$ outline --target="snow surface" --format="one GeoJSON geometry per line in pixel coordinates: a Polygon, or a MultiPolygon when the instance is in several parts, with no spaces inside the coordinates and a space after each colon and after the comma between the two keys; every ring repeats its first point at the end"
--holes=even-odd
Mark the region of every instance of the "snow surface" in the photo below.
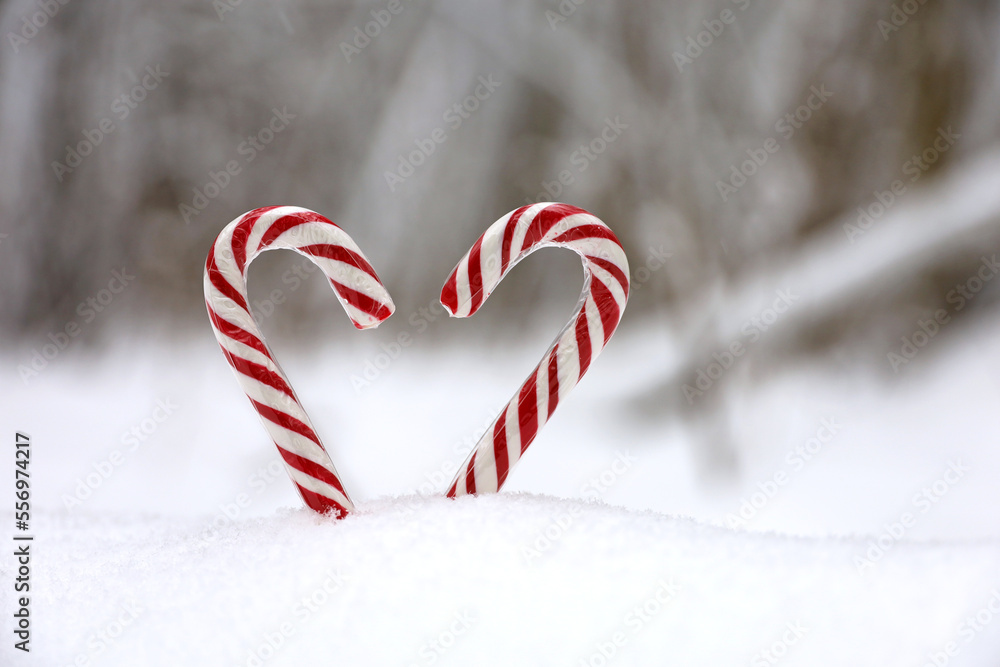
{"type": "Polygon", "coordinates": [[[130,519],[45,513],[38,518],[36,619],[34,664],[68,665],[82,655],[99,664],[158,665],[561,665],[600,664],[616,636],[615,665],[769,665],[762,651],[772,649],[776,665],[917,665],[955,640],[961,651],[948,665],[996,664],[974,660],[978,632],[965,642],[961,630],[965,618],[991,602],[982,586],[997,581],[998,545],[896,545],[883,561],[860,576],[852,559],[866,549],[862,540],[818,540],[736,532],[679,518],[525,494],[452,500],[412,496],[373,503],[347,520],[335,521],[301,509],[211,529],[198,520],[130,519]]]}
{"type": "MultiPolygon", "coordinates": [[[[729,421],[739,464],[732,478],[711,481],[699,456],[699,424],[682,411],[665,420],[640,417],[632,407],[634,398],[655,387],[671,360],[651,322],[628,322],[538,438],[500,496],[449,501],[439,498],[466,448],[523,379],[551,336],[526,332],[530,344],[488,354],[460,347],[403,352],[360,394],[348,380],[408,324],[339,346],[297,353],[279,338],[274,346],[361,512],[339,523],[306,513],[210,335],[191,344],[117,341],[114,352],[91,359],[73,347],[26,385],[12,372],[0,386],[1,432],[27,431],[32,437],[34,628],[32,655],[13,654],[9,633],[0,642],[0,665],[237,665],[276,664],[454,665],[602,665],[599,646],[624,633],[611,665],[945,665],[996,667],[1000,660],[1000,599],[1000,453],[995,406],[1000,402],[998,318],[980,317],[956,336],[946,331],[890,384],[853,368],[797,366],[764,376],[717,417],[729,421]],[[785,457],[832,417],[843,427],[804,468],[794,470],[785,457]],[[726,523],[778,471],[789,479],[739,530],[726,523]],[[914,498],[945,476],[954,463],[964,471],[926,510],[914,498]],[[80,499],[80,487],[117,449],[125,461],[80,499]],[[343,580],[314,613],[295,606],[335,575],[343,580]],[[648,603],[660,611],[637,629],[629,611],[648,603]],[[886,552],[860,573],[858,563],[881,536],[886,552]],[[525,554],[546,532],[557,537],[537,559],[525,554]],[[292,630],[272,656],[266,643],[288,622],[292,630]],[[123,437],[142,424],[153,427],[134,448],[123,437]],[[150,422],[158,400],[175,406],[162,422],[150,422]],[[907,512],[916,519],[898,539],[889,533],[907,512]],[[655,601],[662,582],[680,586],[667,602],[655,601]],[[140,609],[134,622],[119,628],[124,606],[140,609]],[[440,653],[429,648],[433,640],[454,645],[440,653]],[[806,628],[797,639],[786,624],[806,628]],[[122,632],[107,645],[99,637],[122,632]]],[[[0,550],[0,604],[11,610],[12,548],[0,550]]],[[[11,522],[10,508],[0,505],[0,521],[11,522]]],[[[12,371],[28,351],[4,363],[12,371]]]]}

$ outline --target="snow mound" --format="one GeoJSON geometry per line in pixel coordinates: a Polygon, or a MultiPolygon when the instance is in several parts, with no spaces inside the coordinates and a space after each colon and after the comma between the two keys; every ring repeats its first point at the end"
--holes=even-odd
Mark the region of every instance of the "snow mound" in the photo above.
{"type": "MultiPolygon", "coordinates": [[[[725,530],[679,518],[541,496],[504,494],[456,500],[410,497],[376,501],[341,522],[302,509],[240,523],[56,514],[35,517],[32,662],[0,660],[3,664],[78,665],[594,665],[924,665],[953,641],[958,652],[946,664],[972,664],[977,633],[963,626],[969,616],[989,606],[1000,581],[1000,544],[950,545],[895,543],[863,574],[855,562],[869,550],[868,539],[808,539],[725,530]]],[[[7,581],[14,562],[8,554],[2,561],[7,581]]],[[[3,585],[4,609],[10,609],[10,585],[3,585]]],[[[11,641],[5,640],[0,655],[12,655],[11,641]]]]}

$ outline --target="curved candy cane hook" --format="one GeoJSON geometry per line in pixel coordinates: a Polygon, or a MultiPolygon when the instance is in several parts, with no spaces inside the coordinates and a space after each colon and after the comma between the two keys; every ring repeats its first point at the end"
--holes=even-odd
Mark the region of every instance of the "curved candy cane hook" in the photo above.
{"type": "Polygon", "coordinates": [[[364,255],[347,233],[325,217],[304,208],[283,206],[255,209],[232,221],[219,235],[207,258],[204,279],[206,305],[215,335],[242,388],[258,413],[262,423],[278,449],[288,473],[306,504],[318,513],[333,512],[340,518],[354,509],[331,460],[282,370],[275,360],[248,306],[246,280],[249,265],[261,252],[281,248],[291,249],[311,259],[328,278],[339,300],[357,329],[375,328],[395,311],[392,300],[364,255]]]}
{"type": "Polygon", "coordinates": [[[627,302],[629,290],[629,267],[623,248],[613,232],[600,220],[583,209],[560,203],[542,203],[513,210],[491,225],[458,264],[442,289],[441,302],[453,317],[468,317],[475,313],[516,263],[539,248],[552,246],[570,248],[582,257],[585,276],[582,294],[576,311],[537,366],[479,442],[457,475],[448,492],[449,497],[498,491],[515,465],[559,404],[579,381],[615,331],[627,302]]]}

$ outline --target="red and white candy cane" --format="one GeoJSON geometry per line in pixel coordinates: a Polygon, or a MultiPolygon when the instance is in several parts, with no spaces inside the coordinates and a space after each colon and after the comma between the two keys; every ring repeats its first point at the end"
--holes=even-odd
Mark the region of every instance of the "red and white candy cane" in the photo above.
{"type": "Polygon", "coordinates": [[[478,310],[507,273],[523,258],[540,248],[553,246],[571,249],[582,257],[585,276],[583,290],[577,310],[537,366],[479,442],[457,475],[448,492],[449,497],[499,491],[511,471],[559,404],[575,386],[607,343],[617,327],[627,302],[629,291],[629,269],[625,252],[613,232],[600,220],[583,209],[560,203],[541,203],[520,208],[502,217],[489,227],[455,268],[442,290],[441,302],[453,317],[469,317],[478,310]]]}
{"type": "Polygon", "coordinates": [[[204,280],[206,304],[215,335],[243,390],[260,416],[263,425],[278,449],[288,473],[306,504],[318,513],[332,512],[341,518],[354,509],[332,461],[315,431],[310,420],[269,348],[248,306],[246,280],[249,263],[263,251],[284,248],[293,250],[311,259],[325,274],[354,325],[360,330],[376,327],[393,313],[394,306],[389,295],[364,255],[347,233],[323,216],[304,208],[282,206],[255,209],[232,221],[219,235],[207,258],[204,280]]]}

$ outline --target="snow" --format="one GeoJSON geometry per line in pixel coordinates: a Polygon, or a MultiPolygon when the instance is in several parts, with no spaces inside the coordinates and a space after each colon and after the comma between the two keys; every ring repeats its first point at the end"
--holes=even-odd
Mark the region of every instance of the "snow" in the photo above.
{"type": "Polygon", "coordinates": [[[862,540],[808,539],[731,531],[679,518],[522,493],[457,500],[411,496],[375,502],[344,522],[318,517],[301,508],[212,529],[199,520],[48,513],[38,517],[38,594],[34,600],[36,664],[68,665],[82,655],[99,664],[338,665],[602,665],[601,647],[621,665],[766,665],[765,649],[782,665],[916,665],[954,640],[961,650],[951,664],[987,664],[961,660],[985,640],[976,633],[966,642],[961,631],[965,617],[1000,597],[982,587],[997,576],[998,545],[898,545],[861,577],[852,560],[867,549],[862,540]]]}
{"type": "MultiPolygon", "coordinates": [[[[13,654],[9,635],[0,646],[0,665],[256,665],[305,664],[605,665],[599,649],[620,638],[611,665],[946,665],[995,667],[1000,651],[1000,596],[1000,448],[996,447],[997,317],[982,316],[956,337],[940,336],[889,385],[860,371],[800,365],[766,377],[719,418],[732,421],[739,466],[729,479],[706,478],[697,422],[681,412],[665,420],[638,417],[631,400],[655,386],[668,355],[650,322],[629,321],[547,426],[499,496],[450,501],[439,497],[468,446],[527,373],[549,336],[526,330],[526,344],[484,353],[465,347],[402,352],[359,394],[349,382],[397,331],[313,351],[293,351],[279,336],[275,348],[361,511],[341,522],[317,518],[302,508],[270,444],[207,332],[194,343],[120,341],[115,351],[92,359],[72,348],[26,386],[13,374],[0,389],[2,432],[27,431],[33,438],[33,654],[13,654]],[[841,426],[811,460],[796,468],[786,457],[831,419],[841,426]],[[773,491],[751,518],[734,527],[730,519],[762,489],[773,491]],[[631,611],[647,604],[658,611],[641,624],[631,611]],[[326,600],[313,611],[296,605],[314,595],[326,600]],[[937,484],[932,503],[919,497],[937,484]],[[267,638],[282,645],[271,656],[267,638]]],[[[2,607],[11,610],[12,548],[0,557],[2,607]]]]}

